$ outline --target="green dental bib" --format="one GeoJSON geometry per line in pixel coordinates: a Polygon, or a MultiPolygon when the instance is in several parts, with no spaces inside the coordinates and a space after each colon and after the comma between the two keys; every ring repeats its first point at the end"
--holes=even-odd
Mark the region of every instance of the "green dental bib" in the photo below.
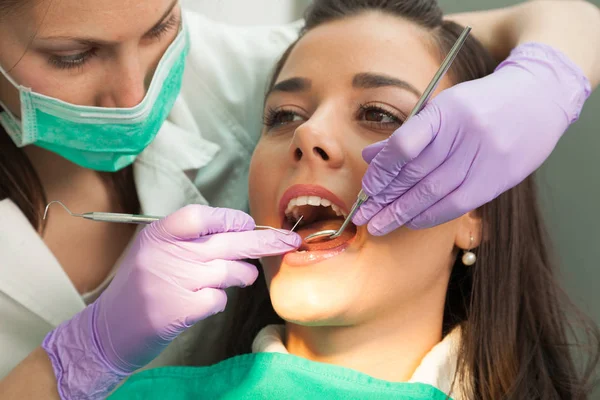
{"type": "Polygon", "coordinates": [[[166,367],[145,371],[133,376],[109,398],[114,400],[125,399],[159,399],[163,400],[186,399],[224,399],[228,400],[261,399],[360,399],[444,400],[451,399],[440,390],[430,385],[421,383],[398,383],[383,381],[353,370],[333,365],[315,362],[291,355],[276,353],[257,353],[238,356],[209,367],[166,367]]]}

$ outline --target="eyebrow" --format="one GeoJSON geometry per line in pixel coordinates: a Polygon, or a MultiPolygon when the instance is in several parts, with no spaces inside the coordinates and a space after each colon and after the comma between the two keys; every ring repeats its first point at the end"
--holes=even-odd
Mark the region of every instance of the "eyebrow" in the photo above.
{"type": "MultiPolygon", "coordinates": [[[[368,89],[373,89],[391,86],[400,88],[408,91],[414,94],[415,96],[419,97],[423,94],[409,83],[403,80],[393,77],[387,75],[371,73],[359,73],[354,76],[352,84],[353,88],[368,89]]],[[[310,89],[312,81],[306,78],[295,77],[280,82],[274,85],[272,89],[267,94],[267,96],[274,92],[296,93],[306,91],[310,89]]]]}
{"type": "Polygon", "coordinates": [[[295,93],[309,90],[312,84],[310,80],[306,78],[295,77],[280,82],[274,85],[268,94],[275,92],[295,93]]]}
{"type": "MultiPolygon", "coordinates": [[[[36,39],[43,41],[57,40],[74,41],[87,45],[108,45],[113,44],[112,42],[99,39],[95,38],[82,37],[59,35],[61,36],[56,36],[40,37],[36,39]]],[[[147,35],[151,32],[159,27],[171,13],[178,4],[179,0],[174,0],[165,12],[154,26],[147,31],[144,35],[147,35]]]]}
{"type": "Polygon", "coordinates": [[[354,76],[352,84],[354,88],[371,89],[392,86],[400,88],[409,91],[419,97],[421,96],[421,92],[406,81],[393,77],[387,75],[371,73],[359,73],[354,76]]]}

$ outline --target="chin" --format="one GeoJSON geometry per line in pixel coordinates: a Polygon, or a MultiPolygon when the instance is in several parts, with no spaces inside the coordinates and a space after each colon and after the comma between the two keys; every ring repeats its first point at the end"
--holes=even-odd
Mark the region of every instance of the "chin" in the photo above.
{"type": "Polygon", "coordinates": [[[335,282],[321,279],[323,277],[316,276],[311,279],[287,279],[281,276],[275,276],[270,283],[270,296],[273,307],[277,314],[286,321],[300,325],[313,326],[339,324],[353,307],[354,299],[350,297],[354,292],[355,288],[335,282]]]}
{"type": "Polygon", "coordinates": [[[326,310],[304,309],[300,310],[284,306],[282,307],[274,307],[277,314],[285,321],[292,324],[308,327],[315,327],[332,326],[345,325],[345,319],[341,313],[337,313],[332,310],[326,310]]]}

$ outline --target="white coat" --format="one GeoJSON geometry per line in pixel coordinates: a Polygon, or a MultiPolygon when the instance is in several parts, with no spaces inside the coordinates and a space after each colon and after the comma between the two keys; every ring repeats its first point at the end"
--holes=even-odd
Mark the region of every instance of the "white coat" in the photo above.
{"type": "MultiPolygon", "coordinates": [[[[247,210],[247,176],[250,157],[260,134],[264,91],[275,62],[297,35],[299,23],[276,27],[238,27],[216,23],[189,11],[185,16],[190,30],[191,47],[181,93],[170,115],[153,143],[139,156],[134,165],[134,176],[142,213],[152,215],[167,215],[189,203],[208,204],[247,210]]],[[[94,292],[83,296],[78,293],[59,263],[21,212],[9,199],[0,202],[0,377],[4,376],[40,344],[49,331],[81,310],[98,296],[109,282],[112,275],[94,292]]],[[[188,364],[192,347],[201,346],[202,364],[212,363],[222,358],[222,348],[218,340],[226,315],[222,314],[201,322],[178,338],[150,366],[188,364]]]]}

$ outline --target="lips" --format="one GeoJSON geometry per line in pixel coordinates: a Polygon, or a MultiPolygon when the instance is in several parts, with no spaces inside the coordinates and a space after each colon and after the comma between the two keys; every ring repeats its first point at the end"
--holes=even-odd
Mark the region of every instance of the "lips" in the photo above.
{"type": "MultiPolygon", "coordinates": [[[[303,239],[312,234],[324,230],[339,230],[347,214],[348,207],[339,197],[323,187],[315,185],[294,185],[284,193],[280,202],[280,211],[282,218],[282,227],[290,230],[300,215],[305,217],[296,230],[303,239]]],[[[300,265],[316,263],[332,257],[340,253],[348,247],[357,234],[357,227],[350,223],[339,238],[308,243],[304,242],[297,252],[286,255],[285,259],[289,264],[300,265]]]]}

